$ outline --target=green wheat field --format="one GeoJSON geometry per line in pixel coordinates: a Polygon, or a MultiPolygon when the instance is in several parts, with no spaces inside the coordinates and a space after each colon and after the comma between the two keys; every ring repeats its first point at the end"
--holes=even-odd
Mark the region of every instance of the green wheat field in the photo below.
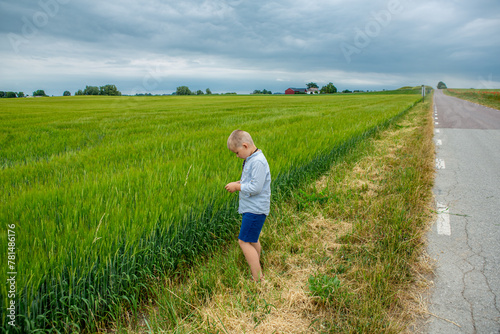
{"type": "MultiPolygon", "coordinates": [[[[239,217],[237,213],[237,195],[226,193],[224,185],[239,178],[242,161],[226,148],[227,137],[234,129],[243,129],[251,133],[258,148],[262,149],[271,167],[273,202],[285,199],[289,190],[317,177],[355,145],[391,123],[421,99],[418,94],[395,94],[385,93],[306,96],[240,96],[70,97],[20,99],[1,99],[0,104],[0,231],[0,279],[5,283],[11,270],[16,272],[16,322],[21,333],[40,329],[44,332],[90,330],[95,322],[104,320],[122,304],[135,305],[150,278],[166,275],[174,275],[198,256],[237,236],[239,217]],[[14,270],[8,269],[9,236],[8,229],[15,230],[15,249],[14,270]]],[[[14,331],[8,324],[9,284],[0,284],[1,329],[14,331]]]]}

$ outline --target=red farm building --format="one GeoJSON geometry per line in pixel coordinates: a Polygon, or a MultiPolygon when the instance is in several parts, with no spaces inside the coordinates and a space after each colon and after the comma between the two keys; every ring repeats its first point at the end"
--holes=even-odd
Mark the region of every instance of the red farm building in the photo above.
{"type": "Polygon", "coordinates": [[[288,88],[285,92],[285,94],[292,94],[307,93],[307,88],[288,88]]]}
{"type": "Polygon", "coordinates": [[[319,89],[317,88],[288,88],[285,92],[285,94],[317,94],[319,93],[319,89]]]}

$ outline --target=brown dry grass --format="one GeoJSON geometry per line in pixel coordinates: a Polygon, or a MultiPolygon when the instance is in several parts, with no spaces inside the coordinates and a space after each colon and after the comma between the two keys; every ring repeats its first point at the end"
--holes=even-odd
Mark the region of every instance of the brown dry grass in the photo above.
{"type": "MultiPolygon", "coordinates": [[[[265,269],[266,281],[250,290],[243,289],[239,291],[239,295],[231,295],[230,291],[221,292],[213,296],[210,301],[201,310],[201,315],[206,323],[212,319],[221,319],[217,327],[221,332],[236,333],[300,333],[317,332],[318,328],[312,328],[310,324],[329,316],[329,311],[316,302],[315,298],[308,293],[307,284],[310,275],[319,271],[325,270],[327,264],[317,264],[314,260],[318,254],[335,252],[341,245],[336,241],[338,237],[350,231],[352,224],[325,218],[320,214],[316,216],[306,214],[295,218],[303,220],[298,233],[304,237],[302,246],[306,251],[295,254],[290,254],[284,262],[281,252],[272,252],[267,255],[266,262],[273,264],[265,269]],[[244,301],[257,299],[260,303],[257,310],[241,306],[238,301],[244,301]],[[266,303],[270,305],[269,310],[265,310],[266,303]]],[[[281,246],[284,250],[291,241],[285,237],[281,246]]]]}

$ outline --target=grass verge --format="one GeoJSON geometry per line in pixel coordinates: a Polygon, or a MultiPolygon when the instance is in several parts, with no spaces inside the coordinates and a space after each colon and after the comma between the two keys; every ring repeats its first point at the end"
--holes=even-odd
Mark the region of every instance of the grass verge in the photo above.
{"type": "Polygon", "coordinates": [[[434,174],[434,153],[431,102],[417,105],[405,116],[386,130],[361,143],[317,181],[293,192],[288,200],[282,203],[275,203],[261,236],[261,241],[264,251],[262,258],[266,282],[259,284],[251,282],[248,267],[235,240],[207,257],[199,258],[194,266],[179,269],[178,274],[166,280],[159,280],[153,283],[148,302],[137,310],[124,309],[121,317],[115,319],[115,332],[126,333],[394,333],[409,331],[418,315],[425,312],[419,293],[425,290],[427,283],[424,276],[432,270],[424,250],[424,235],[431,217],[432,189],[434,174]]]}
{"type": "Polygon", "coordinates": [[[448,95],[463,99],[495,109],[500,110],[500,90],[496,89],[486,89],[482,90],[474,89],[445,89],[444,93],[448,95]]]}

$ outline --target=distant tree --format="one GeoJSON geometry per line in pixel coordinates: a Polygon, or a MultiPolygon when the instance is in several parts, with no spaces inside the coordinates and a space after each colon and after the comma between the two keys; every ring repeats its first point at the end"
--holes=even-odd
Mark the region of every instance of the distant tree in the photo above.
{"type": "Polygon", "coordinates": [[[44,91],[45,90],[38,90],[34,92],[33,91],[33,96],[47,96],[44,91]]]}
{"type": "Polygon", "coordinates": [[[19,92],[18,91],[17,96],[21,98],[24,97],[25,97],[24,92],[19,92]]]}
{"type": "Polygon", "coordinates": [[[176,95],[192,95],[192,93],[188,87],[186,86],[178,86],[176,90],[176,95]]]}
{"type": "Polygon", "coordinates": [[[204,95],[204,92],[202,90],[198,90],[196,93],[196,95],[204,95]]]}
{"type": "Polygon", "coordinates": [[[344,93],[351,93],[353,92],[347,89],[341,92],[344,93]]]}
{"type": "Polygon", "coordinates": [[[83,95],[83,92],[80,88],[76,93],[75,91],[75,96],[78,95],[83,95]]]}
{"type": "Polygon", "coordinates": [[[441,81],[437,84],[437,89],[447,89],[447,87],[445,83],[441,81]]]}
{"type": "Polygon", "coordinates": [[[0,98],[4,98],[5,94],[5,92],[4,91],[0,91],[0,98]]]}
{"type": "Polygon", "coordinates": [[[272,94],[272,91],[265,89],[261,90],[254,90],[252,94],[272,94]]]}
{"type": "Polygon", "coordinates": [[[63,96],[71,96],[71,93],[68,91],[64,91],[63,96]]]}
{"type": "Polygon", "coordinates": [[[17,96],[18,95],[14,92],[8,91],[10,92],[6,92],[5,97],[8,98],[16,98],[17,96]]]}
{"type": "Polygon", "coordinates": [[[324,94],[330,94],[337,93],[337,88],[331,82],[324,86],[322,87],[320,91],[324,94]]]}
{"type": "Polygon", "coordinates": [[[312,82],[311,82],[307,84],[307,88],[319,88],[319,87],[316,83],[312,82]]]}
{"type": "Polygon", "coordinates": [[[86,86],[86,87],[83,92],[83,95],[99,95],[100,91],[99,87],[95,86],[86,86]]]}
{"type": "Polygon", "coordinates": [[[107,84],[109,85],[101,86],[99,89],[99,95],[116,96],[121,96],[121,92],[119,91],[115,85],[113,85],[107,84]]]}
{"type": "Polygon", "coordinates": [[[208,87],[206,90],[206,94],[208,95],[212,95],[212,93],[210,89],[208,87]]]}

